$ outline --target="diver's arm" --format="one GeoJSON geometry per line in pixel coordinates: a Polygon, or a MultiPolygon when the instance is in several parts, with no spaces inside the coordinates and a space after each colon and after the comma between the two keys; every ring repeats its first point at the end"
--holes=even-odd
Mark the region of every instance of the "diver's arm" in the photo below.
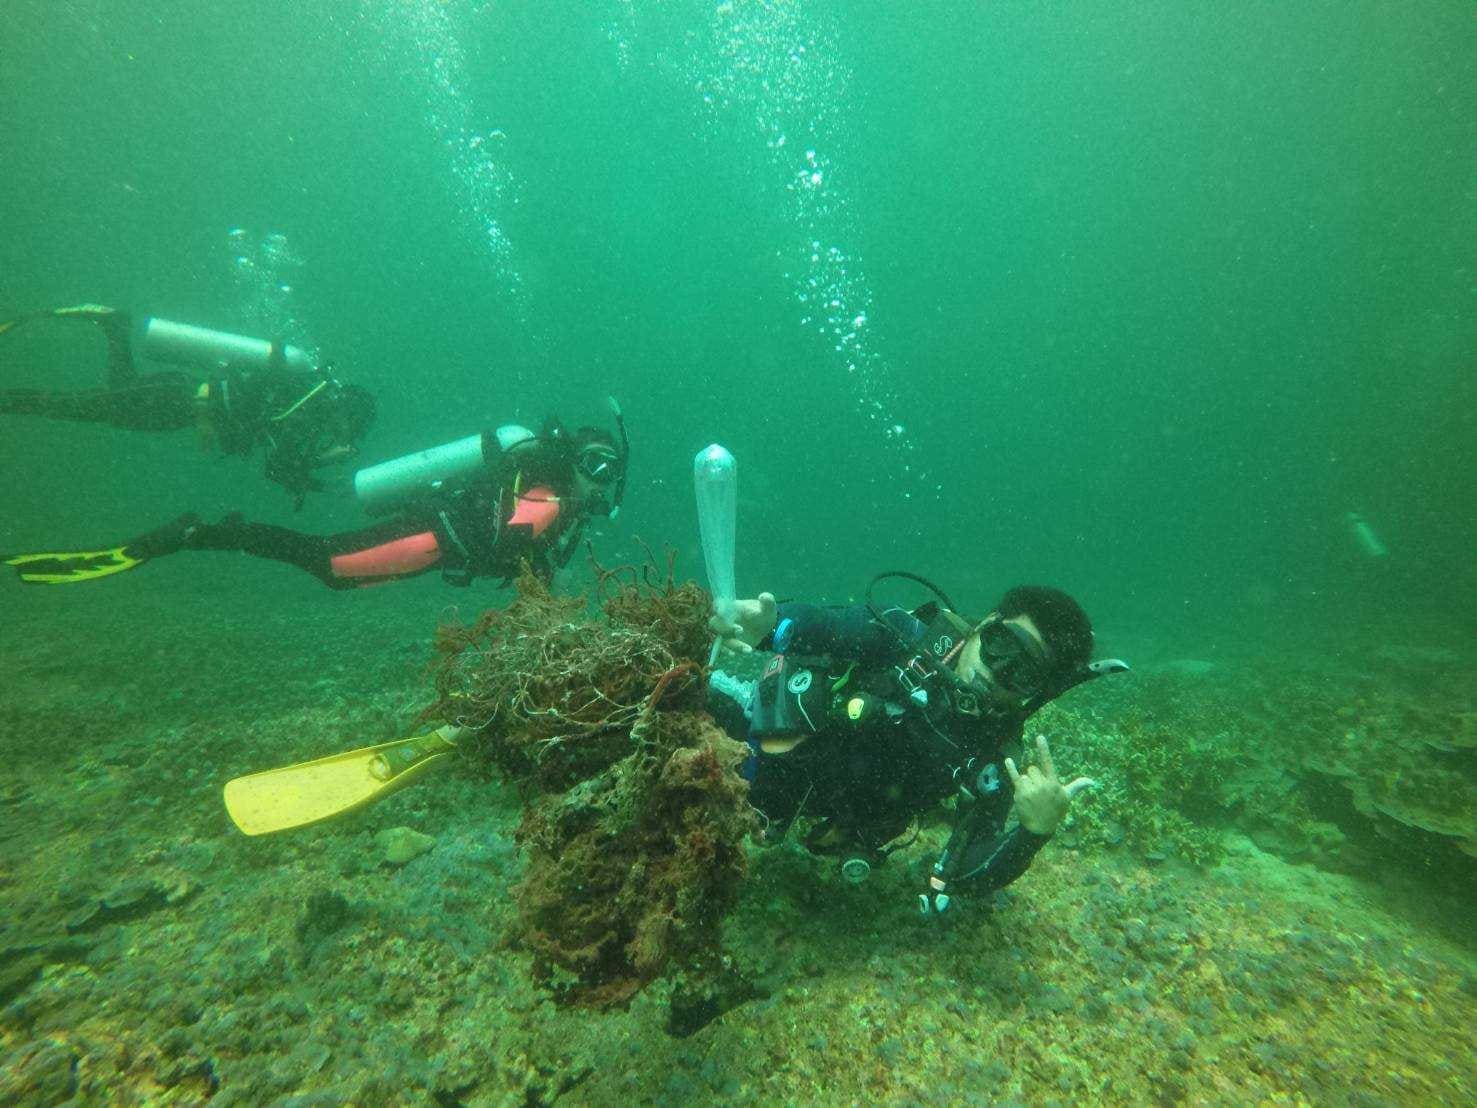
{"type": "Polygon", "coordinates": [[[969,892],[987,894],[1003,888],[1024,874],[1039,851],[1049,840],[1051,836],[1037,835],[1018,824],[1012,828],[972,843],[961,860],[959,875],[954,878],[954,884],[961,885],[969,892]]]}
{"type": "Polygon", "coordinates": [[[1014,793],[1010,781],[1002,779],[993,764],[982,773],[970,791],[961,793],[959,814],[950,837],[932,872],[929,893],[921,899],[925,910],[943,912],[960,891],[987,895],[1008,885],[1022,875],[1051,836],[1035,833],[1020,824],[1007,828],[1007,819],[1014,805],[1014,793]]]}
{"type": "MultiPolygon", "coordinates": [[[[965,883],[968,887],[988,892],[1004,887],[1022,875],[1065,817],[1072,797],[1096,783],[1082,776],[1065,785],[1060,782],[1046,737],[1039,734],[1035,741],[1036,764],[1018,771],[1015,757],[1004,757],[1005,780],[992,765],[972,788],[980,796],[961,817],[941,860],[943,878],[950,883],[965,883]],[[1014,812],[1018,823],[1006,831],[1007,816],[1014,812]]],[[[1006,746],[1015,747],[1020,732],[1006,746]]]]}
{"type": "Polygon", "coordinates": [[[548,560],[551,566],[551,578],[553,571],[561,570],[567,566],[581,541],[587,520],[585,516],[576,516],[574,522],[560,532],[552,541],[545,544],[548,560]]]}
{"type": "MultiPolygon", "coordinates": [[[[867,663],[884,661],[898,650],[894,632],[878,624],[864,605],[826,606],[790,601],[777,605],[773,594],[765,592],[753,599],[737,600],[732,616],[715,613],[708,626],[731,650],[764,649],[778,652],[793,651],[808,654],[836,654],[867,663]]],[[[906,635],[916,635],[918,628],[912,616],[898,608],[886,616],[906,635]]]]}
{"type": "Polygon", "coordinates": [[[267,450],[264,460],[264,475],[269,482],[276,483],[287,491],[293,499],[294,511],[301,510],[307,493],[311,491],[323,491],[324,487],[312,473],[309,463],[297,449],[292,449],[279,442],[267,450]]]}

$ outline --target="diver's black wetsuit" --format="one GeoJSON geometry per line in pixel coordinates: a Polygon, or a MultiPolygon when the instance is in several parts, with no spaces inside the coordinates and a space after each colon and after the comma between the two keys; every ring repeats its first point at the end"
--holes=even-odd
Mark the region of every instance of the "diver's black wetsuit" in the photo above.
{"type": "Polygon", "coordinates": [[[201,382],[182,371],[139,373],[132,357],[129,318],[120,312],[96,319],[104,334],[108,349],[107,375],[105,387],[79,390],[0,389],[0,414],[28,415],[65,421],[99,423],[127,430],[156,431],[184,430],[197,424],[196,396],[201,382]]]}
{"type": "Polygon", "coordinates": [[[238,514],[208,525],[192,512],[119,545],[99,549],[0,556],[28,584],[64,584],[106,577],[181,551],[219,551],[243,553],[296,566],[332,589],[354,589],[438,570],[449,584],[466,585],[479,576],[513,580],[526,564],[535,575],[547,581],[569,561],[593,512],[610,511],[598,490],[580,499],[572,449],[564,438],[553,441],[535,437],[507,449],[487,471],[455,488],[429,489],[402,505],[393,517],[367,527],[328,535],[316,535],[272,524],[249,521],[238,514]]]}
{"type": "Polygon", "coordinates": [[[332,589],[351,589],[439,570],[448,582],[464,586],[478,577],[512,580],[525,561],[536,575],[547,581],[570,560],[589,515],[573,494],[573,476],[564,453],[532,439],[504,455],[489,475],[457,490],[414,502],[392,519],[364,528],[322,536],[232,516],[220,523],[195,525],[184,545],[184,549],[232,551],[295,565],[332,589]],[[402,571],[348,572],[345,559],[363,558],[376,548],[417,537],[434,537],[434,553],[422,566],[402,571]],[[535,537],[531,526],[510,522],[518,506],[514,490],[537,487],[551,490],[558,502],[558,513],[545,531],[535,537]]]}
{"type": "Polygon", "coordinates": [[[184,371],[140,372],[132,356],[130,316],[120,311],[82,317],[102,329],[108,349],[106,383],[100,388],[74,390],[0,389],[0,414],[25,415],[75,422],[98,423],[129,431],[166,432],[197,428],[225,454],[246,457],[262,442],[266,449],[265,476],[295,494],[300,507],[304,493],[325,488],[312,474],[324,449],[339,444],[347,432],[336,424],[335,404],[320,399],[307,403],[323,386],[323,376],[279,365],[257,370],[228,367],[218,376],[205,381],[184,371]]]}
{"type": "MultiPolygon", "coordinates": [[[[1009,754],[1019,761],[1024,719],[1020,716],[928,715],[900,683],[897,670],[910,660],[893,633],[879,624],[865,606],[828,608],[796,603],[780,604],[777,619],[794,621],[786,647],[787,658],[809,668],[816,681],[836,682],[856,663],[842,688],[871,694],[888,706],[856,724],[841,713],[827,712],[813,736],[786,753],[766,754],[734,700],[715,691],[710,697],[715,716],[734,735],[753,748],[751,802],[774,824],[784,827],[800,813],[827,819],[827,851],[874,853],[906,830],[912,820],[968,784],[973,799],[969,816],[957,824],[950,877],[977,892],[998,889],[1019,877],[1049,838],[1006,823],[1013,804],[1013,790],[1002,760],[1009,754]]],[[[907,612],[895,610],[885,614],[910,641],[922,636],[924,625],[907,612]]],[[[773,648],[767,639],[759,649],[773,648]]]]}
{"type": "Polygon", "coordinates": [[[370,580],[337,575],[333,569],[334,559],[402,539],[417,529],[413,521],[398,519],[364,528],[324,535],[308,533],[277,525],[252,521],[232,515],[219,523],[198,525],[190,534],[184,549],[238,552],[299,567],[332,589],[349,589],[415,575],[429,570],[432,566],[410,573],[387,573],[370,580]]]}

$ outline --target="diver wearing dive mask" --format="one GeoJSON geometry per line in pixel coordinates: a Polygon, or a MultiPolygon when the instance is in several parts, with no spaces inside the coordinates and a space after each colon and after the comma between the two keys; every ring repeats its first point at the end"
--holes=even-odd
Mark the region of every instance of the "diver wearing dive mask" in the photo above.
{"type": "Polygon", "coordinates": [[[1078,604],[1059,590],[1027,585],[1008,590],[988,617],[974,621],[961,618],[941,590],[913,574],[893,573],[874,579],[866,604],[839,608],[790,603],[777,605],[771,595],[739,602],[735,621],[714,620],[714,628],[733,650],[710,679],[710,708],[728,731],[749,743],[750,800],[780,836],[801,814],[821,821],[805,836],[808,848],[844,858],[850,880],[895,849],[908,826],[951,795],[956,799],[954,829],[919,902],[928,915],[947,910],[959,882],[977,893],[1001,888],[1021,875],[1064,817],[1072,795],[1091,784],[1087,778],[1059,782],[1045,738],[1034,743],[1035,763],[1021,771],[1024,723],[1037,709],[1077,684],[1128,667],[1115,660],[1091,663],[1092,625],[1078,604]],[[884,608],[871,601],[876,582],[892,577],[912,579],[933,591],[939,600],[916,609],[884,608]],[[743,651],[771,650],[746,666],[743,651]]]}
{"type": "Polygon", "coordinates": [[[566,565],[581,544],[586,524],[595,515],[613,517],[619,509],[628,470],[629,442],[620,408],[611,400],[616,432],[585,426],[568,433],[556,419],[547,421],[541,434],[512,423],[369,467],[356,473],[353,486],[362,507],[378,521],[356,530],[320,535],[249,520],[235,513],[216,523],[205,523],[192,512],[134,539],[100,549],[16,555],[5,560],[27,584],[65,584],[98,579],[185,550],[232,551],[296,566],[332,589],[355,589],[437,571],[446,583],[463,587],[482,577],[509,583],[526,567],[545,582],[566,565]]]}
{"type": "Polygon", "coordinates": [[[1024,702],[1040,692],[1046,684],[1052,658],[1042,635],[1028,614],[1005,619],[997,610],[985,618],[962,648],[959,667],[962,676],[986,695],[1015,702],[1024,702]]]}

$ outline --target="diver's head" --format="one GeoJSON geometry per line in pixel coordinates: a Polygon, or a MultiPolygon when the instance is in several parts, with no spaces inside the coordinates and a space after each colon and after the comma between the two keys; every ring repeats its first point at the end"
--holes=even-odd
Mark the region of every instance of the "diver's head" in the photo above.
{"type": "Polygon", "coordinates": [[[351,458],[357,454],[359,444],[368,432],[376,417],[376,402],[372,393],[359,385],[338,386],[332,394],[332,402],[324,407],[318,417],[318,440],[320,445],[315,465],[325,465],[351,458]]]}
{"type": "Polygon", "coordinates": [[[613,436],[605,430],[586,426],[575,431],[572,436],[574,481],[576,494],[580,500],[607,512],[624,469],[624,460],[613,436]]]}
{"type": "Polygon", "coordinates": [[[976,626],[960,652],[957,673],[998,701],[1020,704],[1030,700],[1088,662],[1093,648],[1093,634],[1089,618],[1077,602],[1060,590],[1042,586],[1018,586],[1007,591],[995,609],[976,626]]]}
{"type": "Polygon", "coordinates": [[[377,413],[377,405],[373,394],[363,387],[351,384],[341,387],[338,402],[341,424],[346,442],[354,446],[365,437],[375,421],[377,413]]]}
{"type": "Polygon", "coordinates": [[[328,395],[331,399],[315,409],[306,409],[312,413],[314,443],[310,464],[314,468],[342,462],[357,455],[359,444],[373,424],[376,414],[376,402],[370,391],[358,386],[336,386],[328,395]]]}

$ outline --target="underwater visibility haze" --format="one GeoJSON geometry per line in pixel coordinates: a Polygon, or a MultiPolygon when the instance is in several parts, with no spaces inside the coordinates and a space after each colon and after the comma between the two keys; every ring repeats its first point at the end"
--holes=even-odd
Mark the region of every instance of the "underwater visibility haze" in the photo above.
{"type": "Polygon", "coordinates": [[[1053,4],[740,0],[330,0],[310,5],[11,0],[0,59],[0,465],[0,844],[0,1102],[31,1104],[606,1104],[611,1103],[1460,1104],[1477,1098],[1477,609],[1474,24],[1464,3],[1053,4]],[[733,582],[700,532],[693,457],[715,443],[732,454],[733,582]],[[1001,601],[1019,584],[1064,589],[1092,620],[1077,659],[1055,600],[1001,601]],[[996,849],[967,883],[953,868],[999,797],[996,849]],[[897,621],[881,609],[927,602],[934,582],[962,623],[897,621]]]}

